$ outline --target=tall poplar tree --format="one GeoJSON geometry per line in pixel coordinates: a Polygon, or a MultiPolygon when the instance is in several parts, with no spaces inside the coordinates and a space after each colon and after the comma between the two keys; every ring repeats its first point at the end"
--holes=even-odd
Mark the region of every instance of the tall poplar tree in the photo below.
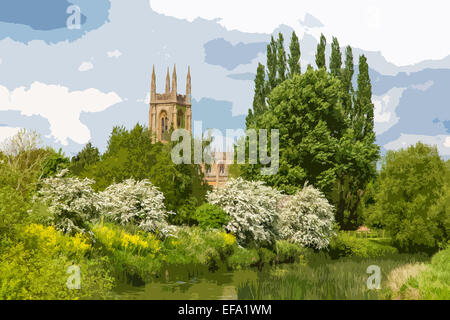
{"type": "Polygon", "coordinates": [[[292,78],[293,75],[296,74],[300,75],[301,71],[301,67],[300,62],[301,54],[299,40],[295,32],[295,30],[292,34],[291,38],[290,49],[290,53],[288,57],[289,73],[289,78],[292,78]]]}
{"type": "Polygon", "coordinates": [[[342,55],[340,50],[340,46],[337,38],[333,37],[332,41],[331,48],[330,66],[330,73],[334,76],[338,77],[341,79],[342,74],[341,70],[342,64],[342,55]]]}
{"type": "Polygon", "coordinates": [[[372,87],[369,75],[369,69],[366,56],[362,55],[359,60],[359,72],[357,80],[357,90],[355,94],[354,109],[355,107],[356,116],[355,123],[354,127],[358,138],[362,139],[366,137],[374,135],[374,106],[372,102],[372,87]]]}
{"type": "Polygon", "coordinates": [[[286,80],[286,74],[287,64],[286,53],[284,47],[284,38],[282,33],[279,33],[278,39],[277,42],[277,64],[278,80],[278,84],[286,80]]]}
{"type": "Polygon", "coordinates": [[[318,45],[317,44],[316,60],[316,64],[318,68],[318,69],[325,68],[326,68],[325,52],[326,48],[326,39],[324,35],[322,34],[321,33],[320,41],[318,45]]]}
{"type": "Polygon", "coordinates": [[[347,46],[345,53],[345,65],[343,70],[342,79],[344,91],[345,92],[344,99],[345,99],[344,104],[345,111],[348,117],[352,117],[351,110],[352,112],[352,103],[353,89],[353,85],[352,81],[354,73],[354,63],[352,50],[351,46],[347,46]]]}
{"type": "Polygon", "coordinates": [[[250,109],[246,121],[247,127],[250,127],[252,123],[256,123],[257,119],[264,111],[266,104],[266,96],[265,73],[265,67],[260,63],[258,64],[257,73],[254,82],[255,90],[254,88],[253,109],[254,110],[250,109]]]}
{"type": "Polygon", "coordinates": [[[277,83],[277,67],[278,69],[277,60],[277,55],[278,51],[277,48],[277,44],[272,35],[271,40],[271,41],[267,47],[267,73],[268,77],[267,88],[267,92],[270,92],[276,87],[277,83]]]}

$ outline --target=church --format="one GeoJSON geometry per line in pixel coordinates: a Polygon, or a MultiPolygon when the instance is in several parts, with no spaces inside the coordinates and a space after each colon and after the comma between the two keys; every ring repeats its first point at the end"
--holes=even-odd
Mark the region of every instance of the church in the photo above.
{"type": "MultiPolygon", "coordinates": [[[[149,128],[152,135],[152,139],[153,143],[160,142],[165,143],[170,140],[170,129],[186,129],[192,135],[192,113],[191,90],[191,82],[190,67],[188,67],[186,83],[186,92],[184,95],[177,92],[177,79],[176,66],[173,67],[172,80],[170,77],[169,67],[167,70],[165,89],[165,93],[156,93],[156,80],[155,67],[153,66],[150,97],[149,124],[149,128]]],[[[216,160],[211,166],[201,165],[206,180],[208,184],[214,187],[219,188],[225,184],[228,179],[228,166],[225,159],[232,159],[233,155],[229,152],[214,152],[213,155],[216,160]]]]}

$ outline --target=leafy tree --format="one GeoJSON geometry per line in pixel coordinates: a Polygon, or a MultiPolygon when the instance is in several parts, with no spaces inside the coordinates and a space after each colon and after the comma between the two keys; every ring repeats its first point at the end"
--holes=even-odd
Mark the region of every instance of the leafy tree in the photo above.
{"type": "Polygon", "coordinates": [[[53,176],[62,170],[69,168],[70,164],[70,160],[64,154],[61,149],[57,152],[49,148],[48,150],[50,154],[46,156],[43,162],[41,171],[40,178],[43,179],[53,176]]]}
{"type": "Polygon", "coordinates": [[[320,41],[318,45],[317,44],[316,59],[316,64],[318,68],[318,69],[325,68],[326,68],[326,61],[325,57],[326,45],[326,39],[324,35],[322,34],[321,33],[320,41]]]}
{"type": "MultiPolygon", "coordinates": [[[[374,106],[372,102],[372,88],[369,74],[369,70],[366,57],[362,55],[359,60],[359,72],[357,82],[358,85],[355,96],[353,118],[353,126],[357,138],[363,138],[374,134],[374,106]]],[[[374,136],[372,140],[376,140],[374,136]]]]}
{"type": "Polygon", "coordinates": [[[95,164],[100,161],[100,153],[98,148],[94,147],[90,141],[85,146],[76,156],[72,158],[71,162],[70,171],[76,175],[80,175],[80,173],[84,170],[86,166],[95,164]]]}
{"type": "Polygon", "coordinates": [[[271,41],[267,47],[267,74],[268,78],[267,85],[267,92],[270,92],[277,86],[278,82],[277,78],[278,64],[277,59],[278,47],[272,35],[271,40],[271,41]]]}
{"type": "Polygon", "coordinates": [[[254,83],[255,83],[255,86],[253,102],[253,113],[250,108],[247,118],[246,117],[247,126],[254,122],[257,117],[262,114],[266,106],[266,95],[265,72],[265,67],[260,62],[258,65],[257,72],[254,83]]]}
{"type": "Polygon", "coordinates": [[[444,192],[448,186],[448,173],[444,161],[440,158],[436,147],[432,147],[419,142],[414,146],[398,151],[389,151],[384,160],[378,181],[379,191],[375,196],[377,210],[381,215],[386,228],[390,233],[394,243],[399,249],[410,252],[435,250],[440,243],[448,241],[449,237],[448,221],[450,213],[446,204],[448,197],[444,192]]]}
{"type": "Polygon", "coordinates": [[[357,93],[353,94],[352,84],[353,64],[353,55],[349,46],[346,51],[346,65],[342,76],[343,86],[343,102],[345,110],[346,118],[350,120],[350,124],[351,130],[348,130],[342,138],[340,142],[339,160],[343,165],[338,172],[338,178],[332,196],[333,201],[336,206],[336,219],[342,228],[347,229],[355,229],[362,223],[361,202],[364,195],[367,184],[375,178],[376,174],[376,162],[379,158],[379,147],[375,144],[374,119],[374,106],[372,102],[372,89],[369,76],[367,60],[363,55],[360,58],[357,93]],[[354,97],[352,105],[352,95],[354,97]]]}
{"type": "Polygon", "coordinates": [[[330,68],[330,72],[333,76],[341,78],[342,57],[342,55],[340,51],[340,46],[338,41],[336,37],[333,37],[332,42],[331,49],[330,68]]]}
{"type": "Polygon", "coordinates": [[[290,50],[290,52],[288,57],[289,73],[289,77],[292,78],[294,74],[300,75],[301,71],[301,67],[300,63],[301,53],[299,40],[294,30],[291,37],[290,50]]]}
{"type": "Polygon", "coordinates": [[[345,54],[345,66],[343,71],[342,78],[343,86],[345,94],[345,103],[346,115],[350,116],[352,105],[353,87],[352,80],[354,73],[354,63],[352,49],[350,46],[347,46],[345,54]]]}
{"type": "Polygon", "coordinates": [[[286,53],[284,47],[284,38],[282,33],[279,33],[278,39],[277,42],[277,65],[278,79],[278,83],[280,83],[286,80],[286,72],[287,66],[286,53]]]}
{"type": "Polygon", "coordinates": [[[262,180],[271,185],[291,193],[293,193],[307,181],[326,193],[330,192],[335,181],[339,162],[337,158],[339,142],[346,128],[346,123],[342,106],[342,93],[340,81],[330,75],[323,69],[316,71],[309,69],[305,73],[284,82],[273,91],[269,99],[268,111],[263,114],[259,128],[272,129],[279,129],[280,135],[280,160],[278,174],[271,176],[261,176],[259,172],[260,165],[242,165],[242,177],[253,180],[262,180]]]}

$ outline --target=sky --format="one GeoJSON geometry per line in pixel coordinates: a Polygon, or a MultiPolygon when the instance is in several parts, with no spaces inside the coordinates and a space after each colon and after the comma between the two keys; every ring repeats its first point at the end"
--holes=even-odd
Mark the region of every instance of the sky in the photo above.
{"type": "Polygon", "coordinates": [[[302,25],[303,17],[308,13],[321,21],[324,27],[315,32],[323,32],[327,37],[336,36],[342,45],[350,45],[369,51],[380,51],[387,60],[399,66],[414,64],[424,60],[433,60],[442,59],[450,54],[450,41],[446,41],[447,32],[450,28],[450,0],[344,0],[340,1],[332,0],[303,0],[299,1],[287,0],[229,0],[225,1],[209,0],[150,0],[150,4],[153,9],[160,13],[190,20],[200,17],[207,19],[213,19],[220,18],[220,24],[229,29],[235,29],[247,32],[259,32],[270,33],[281,24],[289,25],[300,32],[306,28],[302,25]]]}

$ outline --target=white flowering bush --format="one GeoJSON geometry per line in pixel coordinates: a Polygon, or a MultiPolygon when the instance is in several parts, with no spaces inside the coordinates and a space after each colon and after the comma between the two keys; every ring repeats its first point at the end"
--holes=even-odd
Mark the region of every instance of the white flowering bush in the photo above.
{"type": "Polygon", "coordinates": [[[334,207],[328,201],[321,192],[312,186],[307,185],[300,191],[285,200],[280,212],[279,227],[279,232],[282,238],[301,246],[317,249],[322,249],[328,247],[330,238],[333,234],[334,212],[334,207]]]}
{"type": "Polygon", "coordinates": [[[208,193],[207,198],[209,203],[219,206],[229,215],[230,219],[225,229],[235,235],[240,244],[247,244],[253,242],[256,244],[271,243],[276,239],[276,234],[275,230],[277,218],[277,203],[281,195],[278,191],[266,186],[261,182],[250,182],[239,178],[229,180],[224,187],[208,193]]]}
{"type": "Polygon", "coordinates": [[[140,229],[150,232],[157,232],[164,237],[172,234],[173,228],[167,222],[167,212],[164,205],[164,196],[149,180],[136,181],[132,179],[128,179],[121,183],[111,185],[99,194],[102,200],[101,211],[102,216],[110,220],[115,221],[123,225],[129,223],[137,225],[140,229]]]}
{"type": "Polygon", "coordinates": [[[66,169],[53,177],[44,179],[41,183],[41,187],[38,191],[38,196],[48,207],[53,219],[52,223],[57,229],[67,233],[82,233],[87,232],[88,224],[90,222],[98,216],[100,208],[99,197],[93,190],[91,186],[95,181],[87,178],[83,180],[67,176],[68,170],[66,169]]]}

